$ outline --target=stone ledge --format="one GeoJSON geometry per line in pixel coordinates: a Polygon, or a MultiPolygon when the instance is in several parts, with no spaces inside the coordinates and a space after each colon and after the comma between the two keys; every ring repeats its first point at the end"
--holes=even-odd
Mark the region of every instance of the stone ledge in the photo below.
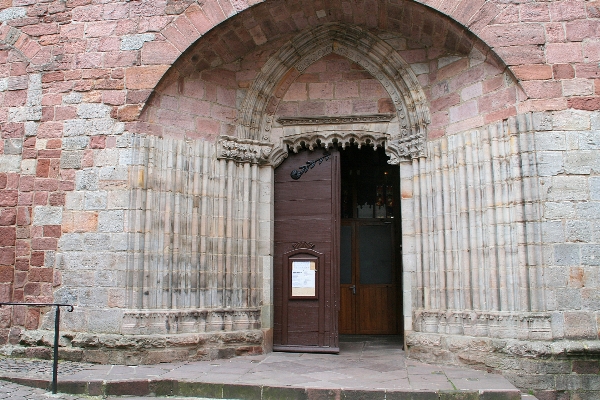
{"type": "MultiPolygon", "coordinates": [[[[253,354],[262,354],[264,350],[263,332],[257,329],[253,330],[189,334],[151,335],[85,334],[87,333],[61,332],[59,356],[63,360],[88,362],[104,364],[120,364],[127,365],[150,364],[165,362],[211,360],[253,354]]],[[[0,353],[13,357],[26,357],[48,359],[52,356],[53,331],[25,331],[17,345],[5,345],[0,348],[0,353]]]]}
{"type": "Polygon", "coordinates": [[[546,391],[554,393],[560,391],[592,390],[594,396],[600,395],[600,375],[593,373],[600,365],[600,341],[582,341],[562,340],[556,341],[504,339],[416,332],[411,332],[406,335],[407,353],[408,357],[424,362],[466,366],[487,371],[500,373],[514,385],[523,390],[546,391]],[[591,361],[587,369],[579,364],[583,361],[591,361]]]}

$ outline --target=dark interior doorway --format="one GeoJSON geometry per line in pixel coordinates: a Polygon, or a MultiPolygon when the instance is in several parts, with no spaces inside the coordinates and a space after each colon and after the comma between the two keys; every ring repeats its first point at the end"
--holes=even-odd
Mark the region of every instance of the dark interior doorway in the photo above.
{"type": "Polygon", "coordinates": [[[383,148],[379,148],[351,146],[340,152],[341,188],[340,275],[340,299],[339,334],[395,335],[402,332],[401,303],[401,237],[399,184],[400,180],[398,167],[387,164],[388,159],[383,148]]]}

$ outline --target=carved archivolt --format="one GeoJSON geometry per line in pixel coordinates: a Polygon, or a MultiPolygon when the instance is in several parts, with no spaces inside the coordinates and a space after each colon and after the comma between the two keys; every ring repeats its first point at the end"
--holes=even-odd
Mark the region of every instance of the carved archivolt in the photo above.
{"type": "MultiPolygon", "coordinates": [[[[292,83],[307,67],[328,54],[335,53],[343,56],[357,63],[374,76],[386,89],[396,108],[395,114],[397,129],[391,129],[385,136],[386,153],[391,157],[390,163],[397,164],[402,160],[425,156],[426,127],[430,120],[425,94],[410,67],[397,53],[393,48],[376,36],[358,27],[334,23],[323,25],[298,35],[284,46],[266,62],[247,94],[241,109],[237,134],[240,139],[251,139],[266,144],[273,140],[271,133],[274,123],[278,122],[284,126],[295,125],[339,123],[332,117],[311,117],[311,121],[296,119],[282,119],[276,122],[274,118],[279,103],[292,83]]],[[[274,150],[270,157],[271,164],[276,165],[282,161],[282,152],[287,152],[285,139],[274,144],[274,150]]]]}

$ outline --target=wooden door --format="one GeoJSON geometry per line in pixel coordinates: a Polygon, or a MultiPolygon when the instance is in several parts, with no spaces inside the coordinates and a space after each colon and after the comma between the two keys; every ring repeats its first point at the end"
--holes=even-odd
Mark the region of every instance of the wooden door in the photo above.
{"type": "Polygon", "coordinates": [[[338,352],[339,268],[339,153],[334,149],[324,154],[324,150],[308,151],[292,154],[275,170],[274,237],[274,351],[338,352]]]}
{"type": "Polygon", "coordinates": [[[396,334],[401,332],[401,318],[398,317],[401,304],[400,277],[400,266],[401,249],[395,238],[399,236],[399,179],[398,168],[388,165],[383,149],[376,150],[365,148],[361,149],[351,148],[341,152],[341,178],[342,214],[340,238],[340,312],[339,325],[340,334],[396,334]]]}
{"type": "Polygon", "coordinates": [[[340,323],[340,334],[397,334],[399,330],[397,314],[398,306],[398,291],[394,244],[394,224],[390,222],[378,221],[343,220],[341,230],[341,256],[340,323]]]}

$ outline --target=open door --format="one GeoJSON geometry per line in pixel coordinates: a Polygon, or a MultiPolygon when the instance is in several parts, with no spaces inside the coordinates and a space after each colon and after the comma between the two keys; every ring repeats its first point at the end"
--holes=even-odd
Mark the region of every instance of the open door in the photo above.
{"type": "Polygon", "coordinates": [[[359,149],[354,145],[341,152],[341,206],[340,281],[340,303],[339,334],[398,334],[401,330],[401,318],[397,318],[401,309],[400,270],[401,248],[396,239],[400,238],[399,173],[398,167],[387,164],[388,158],[382,149],[363,148],[359,149]]]}
{"type": "Polygon", "coordinates": [[[340,185],[339,154],[336,149],[318,150],[291,154],[275,171],[274,200],[274,347],[275,351],[326,352],[339,353],[338,338],[339,282],[339,247],[340,185]]]}

